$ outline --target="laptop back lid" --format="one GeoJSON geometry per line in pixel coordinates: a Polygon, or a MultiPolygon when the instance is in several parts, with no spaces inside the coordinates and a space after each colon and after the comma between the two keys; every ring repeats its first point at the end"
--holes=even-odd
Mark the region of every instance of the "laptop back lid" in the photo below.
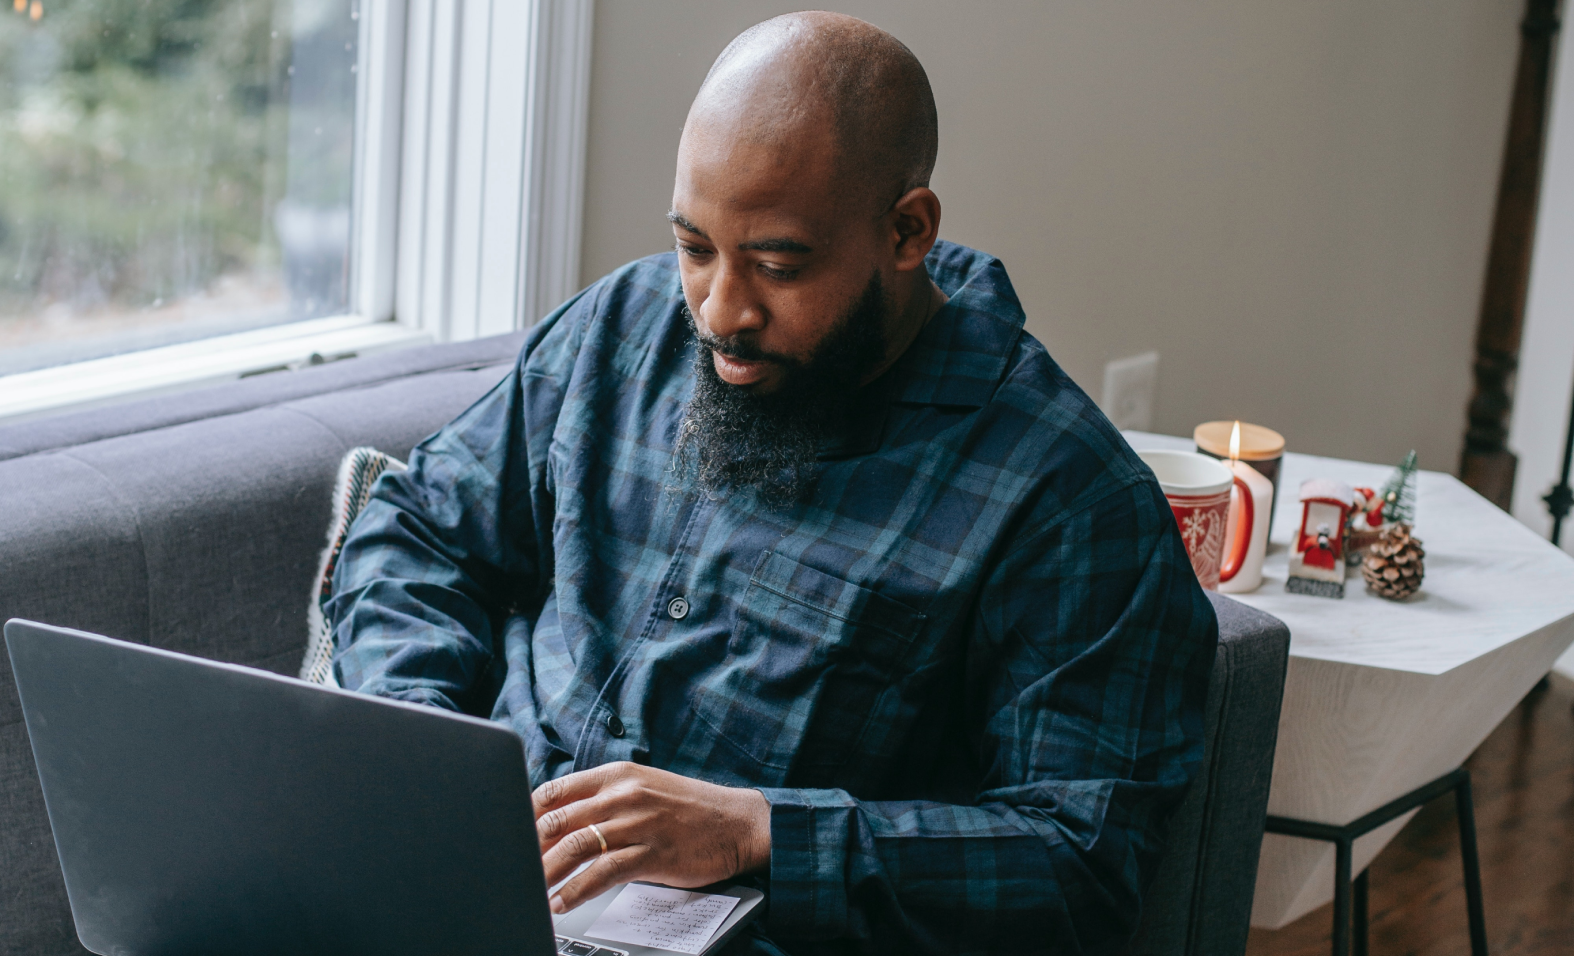
{"type": "Polygon", "coordinates": [[[65,629],[14,620],[5,624],[5,636],[79,937],[86,948],[98,954],[332,954],[338,956],[452,953],[536,956],[554,951],[522,745],[511,731],[482,720],[318,686],[239,666],[217,663],[65,629]]]}

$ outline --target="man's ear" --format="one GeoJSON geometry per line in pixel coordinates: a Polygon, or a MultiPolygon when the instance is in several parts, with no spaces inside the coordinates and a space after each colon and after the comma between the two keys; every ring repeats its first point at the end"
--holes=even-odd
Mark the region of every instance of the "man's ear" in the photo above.
{"type": "Polygon", "coordinates": [[[941,205],[935,193],[924,185],[909,190],[896,202],[891,212],[895,242],[895,271],[909,271],[922,267],[924,260],[937,240],[941,216],[941,205]]]}

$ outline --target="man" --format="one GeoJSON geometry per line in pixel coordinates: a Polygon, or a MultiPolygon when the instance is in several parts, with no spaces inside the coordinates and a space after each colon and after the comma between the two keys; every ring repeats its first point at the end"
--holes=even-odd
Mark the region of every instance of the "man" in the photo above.
{"type": "Polygon", "coordinates": [[[1133,930],[1168,818],[1200,756],[1201,713],[1217,630],[1160,490],[1120,436],[1023,328],[1024,315],[998,260],[937,239],[941,204],[927,185],[937,149],[934,102],[922,66],[900,42],[861,20],[819,12],[771,19],[739,36],[713,65],[683,128],[671,214],[677,250],[620,268],[535,327],[512,375],[413,453],[408,472],[383,477],[340,557],[331,612],[344,687],[493,716],[524,738],[549,884],[590,861],[550,902],[563,912],[620,880],[643,879],[684,886],[753,877],[768,891],[768,915],[739,946],[754,952],[1110,952],[1133,930]]]}

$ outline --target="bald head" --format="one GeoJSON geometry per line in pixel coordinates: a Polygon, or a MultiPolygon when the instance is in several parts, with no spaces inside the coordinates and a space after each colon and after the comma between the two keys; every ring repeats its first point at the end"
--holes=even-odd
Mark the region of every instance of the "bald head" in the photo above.
{"type": "Polygon", "coordinates": [[[946,296],[929,277],[925,260],[939,237],[940,200],[927,185],[936,154],[935,106],[925,73],[910,51],[894,38],[862,20],[830,13],[801,13],[769,20],[743,33],[722,52],[696,96],[680,140],[670,213],[684,297],[708,371],[728,386],[809,403],[805,382],[834,380],[851,390],[875,379],[907,348],[946,296]]]}
{"type": "Polygon", "coordinates": [[[907,47],[885,31],[854,17],[825,12],[787,14],[755,25],[735,38],[713,64],[690,110],[684,134],[703,132],[707,139],[728,138],[791,150],[818,143],[832,149],[842,188],[887,206],[913,187],[928,185],[937,154],[937,118],[932,92],[923,67],[907,47]]]}

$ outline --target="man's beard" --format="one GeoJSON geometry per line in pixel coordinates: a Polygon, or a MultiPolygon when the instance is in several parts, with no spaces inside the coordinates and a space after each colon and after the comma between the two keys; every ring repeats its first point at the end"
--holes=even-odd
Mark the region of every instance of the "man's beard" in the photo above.
{"type": "Polygon", "coordinates": [[[686,306],[685,315],[697,340],[694,392],[680,425],[675,451],[674,471],[691,476],[703,493],[717,499],[726,491],[753,490],[774,506],[797,502],[812,484],[820,444],[846,426],[863,379],[883,360],[886,349],[884,326],[888,308],[879,273],[875,271],[859,299],[847,309],[806,362],[765,354],[747,334],[720,340],[699,330],[686,306]],[[723,381],[714,368],[713,350],[744,361],[771,359],[786,369],[776,390],[763,394],[723,381]]]}

